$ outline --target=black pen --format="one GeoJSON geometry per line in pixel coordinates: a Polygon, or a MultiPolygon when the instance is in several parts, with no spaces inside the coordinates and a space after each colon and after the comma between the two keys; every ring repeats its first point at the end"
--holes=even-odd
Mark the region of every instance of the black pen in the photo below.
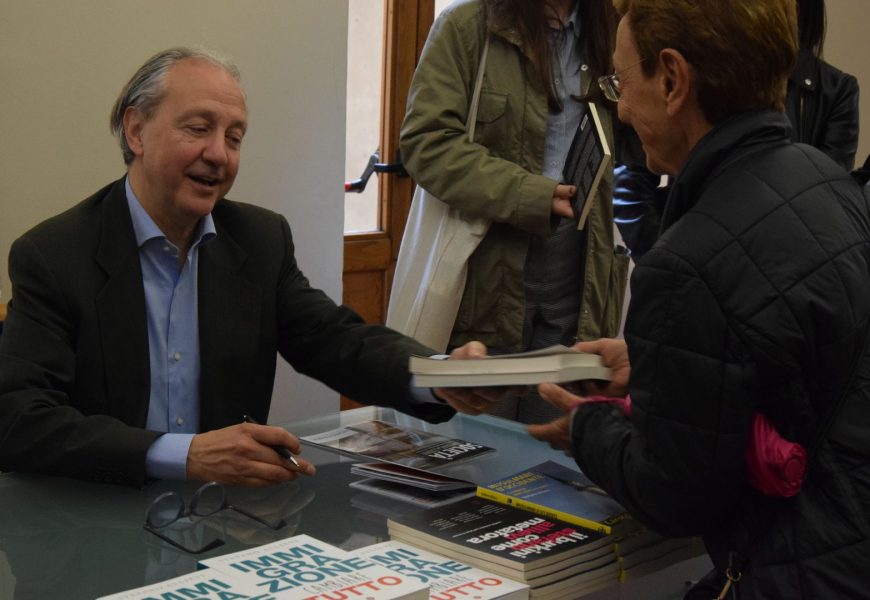
{"type": "MultiPolygon", "coordinates": [[[[281,446],[271,446],[280,456],[286,459],[290,460],[293,465],[298,468],[302,468],[298,462],[293,454],[288,448],[281,446]]],[[[259,425],[260,424],[257,420],[252,417],[248,415],[243,415],[243,421],[248,423],[255,424],[259,425]]]]}

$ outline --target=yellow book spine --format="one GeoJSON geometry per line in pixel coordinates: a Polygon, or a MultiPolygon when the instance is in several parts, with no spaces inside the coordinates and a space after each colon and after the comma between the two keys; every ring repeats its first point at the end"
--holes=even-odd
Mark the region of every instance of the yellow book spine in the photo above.
{"type": "Polygon", "coordinates": [[[611,527],[602,523],[587,519],[580,516],[553,509],[536,503],[521,499],[484,487],[478,485],[476,493],[478,497],[511,506],[537,514],[546,517],[560,520],[610,535],[612,531],[611,527]]]}

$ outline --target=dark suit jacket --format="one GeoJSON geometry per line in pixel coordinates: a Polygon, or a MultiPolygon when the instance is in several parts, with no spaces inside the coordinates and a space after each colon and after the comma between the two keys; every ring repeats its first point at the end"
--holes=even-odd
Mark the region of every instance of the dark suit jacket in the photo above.
{"type": "MultiPolygon", "coordinates": [[[[33,228],[13,244],[8,264],[14,292],[0,345],[0,470],[38,471],[135,485],[144,483],[145,452],[159,433],[144,430],[149,400],[150,374],[144,293],[139,259],[122,179],[109,185],[75,207],[33,228]]],[[[278,352],[296,369],[363,403],[391,406],[429,420],[444,420],[454,413],[438,404],[412,406],[409,402],[408,354],[433,351],[385,327],[365,324],[359,316],[312,287],[297,266],[288,222],[282,216],[259,207],[223,200],[212,211],[218,236],[200,249],[198,280],[201,366],[201,432],[238,423],[244,413],[265,421],[269,409],[278,352]]]]}

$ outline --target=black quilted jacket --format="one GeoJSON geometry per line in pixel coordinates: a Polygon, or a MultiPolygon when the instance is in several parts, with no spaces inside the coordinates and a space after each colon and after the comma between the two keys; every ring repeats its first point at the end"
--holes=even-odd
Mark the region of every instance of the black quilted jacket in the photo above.
{"type": "Polygon", "coordinates": [[[629,387],[633,402],[630,422],[612,407],[600,404],[579,408],[572,422],[576,456],[581,468],[649,526],[668,535],[702,535],[716,567],[723,570],[729,549],[750,556],[740,589],[741,599],[808,598],[870,598],[870,357],[865,342],[870,321],[870,205],[861,188],[829,158],[810,146],[790,143],[787,118],[774,112],[738,114],[718,125],[695,147],[674,184],[663,215],[663,236],[635,267],[626,333],[632,369],[629,387]],[[767,415],[783,436],[809,447],[824,416],[843,397],[843,401],[817,450],[803,490],[793,499],[768,500],[746,485],[744,456],[751,417],[758,410],[767,415]]]}

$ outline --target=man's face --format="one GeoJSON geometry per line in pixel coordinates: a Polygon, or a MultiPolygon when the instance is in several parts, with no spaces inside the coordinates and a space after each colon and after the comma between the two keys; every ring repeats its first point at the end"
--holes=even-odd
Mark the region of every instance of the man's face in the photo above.
{"type": "Polygon", "coordinates": [[[128,142],[135,155],[134,161],[129,165],[131,184],[141,203],[161,228],[189,228],[212,210],[216,202],[230,190],[238,171],[241,144],[247,125],[247,112],[243,92],[234,78],[223,69],[202,60],[186,59],[175,64],[166,75],[165,96],[148,120],[136,109],[129,109],[124,121],[128,142]]]}
{"type": "Polygon", "coordinates": [[[660,87],[660,79],[657,74],[647,78],[644,74],[640,64],[641,59],[636,47],[628,18],[622,18],[618,26],[613,60],[615,72],[620,76],[620,97],[617,105],[619,119],[634,128],[642,142],[647,160],[647,168],[655,174],[675,174],[669,159],[672,153],[671,142],[668,138],[671,130],[667,117],[667,109],[660,87]]]}

